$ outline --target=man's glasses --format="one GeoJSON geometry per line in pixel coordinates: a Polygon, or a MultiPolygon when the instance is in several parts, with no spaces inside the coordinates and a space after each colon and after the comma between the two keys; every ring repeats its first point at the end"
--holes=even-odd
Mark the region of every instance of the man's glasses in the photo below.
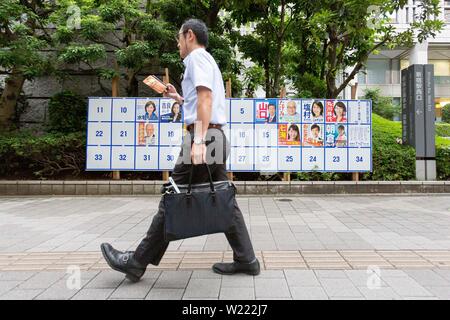
{"type": "Polygon", "coordinates": [[[180,36],[182,34],[184,34],[188,32],[188,30],[184,30],[186,31],[179,32],[175,37],[176,41],[179,42],[180,36]]]}

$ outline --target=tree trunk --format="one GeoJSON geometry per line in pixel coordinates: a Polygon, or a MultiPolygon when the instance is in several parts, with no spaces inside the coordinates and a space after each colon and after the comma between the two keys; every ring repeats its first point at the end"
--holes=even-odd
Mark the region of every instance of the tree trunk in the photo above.
{"type": "Polygon", "coordinates": [[[266,62],[264,63],[265,77],[265,84],[266,98],[270,97],[271,95],[270,78],[269,64],[266,62]]]}
{"type": "Polygon", "coordinates": [[[22,90],[25,79],[23,75],[19,72],[17,70],[13,70],[12,74],[6,79],[5,83],[5,87],[1,96],[0,101],[0,126],[2,127],[10,125],[12,120],[15,115],[15,112],[18,99],[22,90]]]}
{"type": "Polygon", "coordinates": [[[138,95],[138,81],[136,78],[136,73],[133,71],[128,71],[127,74],[127,86],[126,90],[128,98],[129,97],[137,97],[138,95]]]}
{"type": "Polygon", "coordinates": [[[273,91],[276,95],[278,95],[280,90],[279,91],[281,72],[281,62],[282,48],[284,40],[284,29],[285,7],[285,2],[286,1],[282,0],[281,5],[280,24],[277,36],[277,44],[275,64],[274,80],[274,84],[273,91]]]}

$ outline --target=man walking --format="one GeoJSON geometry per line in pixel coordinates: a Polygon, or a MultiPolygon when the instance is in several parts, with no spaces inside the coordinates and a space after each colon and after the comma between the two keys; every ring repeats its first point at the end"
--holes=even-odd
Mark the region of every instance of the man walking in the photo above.
{"type": "MultiPolygon", "coordinates": [[[[169,84],[165,96],[175,99],[179,104],[183,106],[185,122],[189,133],[184,137],[182,150],[172,173],[173,180],[178,184],[188,184],[190,169],[194,169],[192,183],[208,182],[208,171],[204,163],[208,163],[214,181],[221,181],[228,180],[225,162],[229,148],[228,142],[221,128],[226,122],[225,107],[225,93],[222,75],[213,57],[205,50],[208,42],[208,31],[206,26],[202,21],[195,19],[188,19],[182,26],[177,35],[179,52],[185,66],[185,71],[182,83],[183,97],[179,95],[174,87],[169,84]],[[208,148],[214,145],[215,151],[208,148]],[[214,158],[212,162],[210,155],[214,158]]],[[[127,278],[136,283],[144,274],[148,264],[158,265],[162,258],[169,244],[164,238],[164,207],[161,201],[157,212],[145,237],[134,251],[121,252],[115,249],[109,244],[105,243],[101,245],[102,254],[112,269],[126,274],[127,278]]],[[[214,272],[221,274],[245,273],[251,275],[257,275],[260,271],[259,262],[256,258],[242,214],[234,198],[234,226],[230,232],[225,233],[228,241],[233,250],[233,263],[215,263],[212,268],[214,272]]]]}

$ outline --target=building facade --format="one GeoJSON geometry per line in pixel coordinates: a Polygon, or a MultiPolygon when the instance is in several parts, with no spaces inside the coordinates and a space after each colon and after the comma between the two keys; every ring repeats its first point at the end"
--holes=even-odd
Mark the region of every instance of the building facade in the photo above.
{"type": "MultiPolygon", "coordinates": [[[[429,38],[425,43],[417,44],[412,48],[402,48],[394,50],[381,50],[380,54],[376,55],[371,55],[368,60],[365,69],[358,74],[358,96],[364,95],[364,90],[369,89],[380,89],[381,95],[385,96],[392,97],[395,104],[400,104],[401,94],[400,75],[402,69],[407,68],[411,63],[428,63],[434,65],[435,81],[435,94],[436,116],[439,121],[441,115],[441,111],[443,106],[450,103],[450,0],[441,0],[441,13],[438,19],[445,22],[444,29],[434,38],[429,38]],[[420,62],[416,60],[420,54],[420,62]]],[[[409,23],[413,22],[419,10],[419,1],[409,0],[405,8],[395,13],[391,16],[391,23],[399,30],[403,30],[408,28],[409,23]]]]}

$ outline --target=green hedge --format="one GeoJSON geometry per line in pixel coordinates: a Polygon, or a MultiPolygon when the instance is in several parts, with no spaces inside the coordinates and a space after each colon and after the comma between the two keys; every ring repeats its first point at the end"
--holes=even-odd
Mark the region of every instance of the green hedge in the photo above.
{"type": "Polygon", "coordinates": [[[436,135],[442,137],[450,137],[450,124],[446,123],[437,123],[436,126],[436,135]]]}
{"type": "Polygon", "coordinates": [[[86,137],[84,133],[71,133],[67,134],[57,133],[50,133],[40,136],[36,136],[30,133],[25,132],[14,135],[0,136],[0,143],[0,176],[3,177],[34,177],[38,178],[58,176],[66,174],[77,175],[85,169],[85,145],[86,137]]]}
{"type": "MultiPolygon", "coordinates": [[[[388,181],[395,180],[415,180],[415,149],[409,146],[400,144],[396,141],[401,138],[401,123],[388,120],[376,114],[372,114],[372,123],[373,147],[372,151],[373,159],[373,171],[362,174],[362,180],[384,180],[388,181]]],[[[450,140],[437,136],[436,141],[437,175],[439,180],[450,180],[450,140]]],[[[297,173],[297,180],[350,180],[349,174],[335,173],[323,173],[314,172],[310,173],[297,173]]]]}
{"type": "MultiPolygon", "coordinates": [[[[57,133],[50,133],[40,136],[36,136],[30,133],[23,133],[0,137],[0,177],[7,177],[44,178],[53,177],[64,178],[64,174],[73,176],[84,172],[86,151],[85,146],[86,139],[85,132],[65,134],[57,133]]],[[[397,139],[401,137],[401,123],[387,120],[373,113],[373,172],[362,174],[362,180],[415,180],[415,150],[411,147],[397,143],[397,139]]],[[[450,140],[436,136],[437,177],[441,180],[450,180],[450,140]]],[[[297,180],[351,180],[351,175],[347,173],[297,173],[297,180]]]]}

